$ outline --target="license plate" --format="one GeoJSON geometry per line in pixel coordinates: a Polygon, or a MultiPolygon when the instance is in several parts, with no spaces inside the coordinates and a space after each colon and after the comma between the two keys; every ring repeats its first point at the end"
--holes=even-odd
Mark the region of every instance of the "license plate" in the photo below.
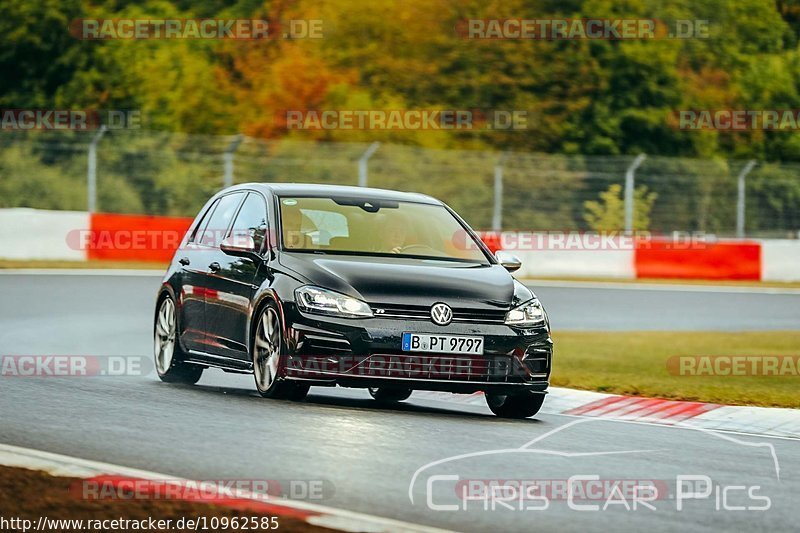
{"type": "Polygon", "coordinates": [[[469,354],[480,355],[484,354],[483,337],[445,335],[438,335],[407,333],[403,333],[402,340],[402,350],[414,352],[427,352],[453,354],[469,354]]]}

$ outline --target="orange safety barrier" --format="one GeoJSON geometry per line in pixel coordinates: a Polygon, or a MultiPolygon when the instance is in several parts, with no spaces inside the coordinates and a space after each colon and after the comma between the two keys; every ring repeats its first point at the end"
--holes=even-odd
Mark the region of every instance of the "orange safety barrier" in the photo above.
{"type": "MultiPolygon", "coordinates": [[[[665,239],[643,239],[636,242],[635,259],[636,278],[726,279],[731,280],[761,280],[761,246],[759,242],[745,241],[734,241],[710,243],[702,242],[688,244],[665,239]]],[[[90,233],[81,239],[89,260],[109,260],[166,262],[170,260],[192,222],[193,218],[119,214],[92,214],[90,218],[90,233]]],[[[493,252],[500,248],[500,235],[493,233],[481,234],[482,239],[493,252]]]]}
{"type": "Polygon", "coordinates": [[[90,233],[85,243],[88,259],[166,262],[170,260],[192,222],[193,218],[118,214],[90,214],[90,233]]]}
{"type": "Polygon", "coordinates": [[[724,279],[729,280],[761,280],[761,247],[759,243],[746,241],[706,243],[694,243],[690,246],[670,240],[637,240],[635,255],[636,278],[724,279]]]}

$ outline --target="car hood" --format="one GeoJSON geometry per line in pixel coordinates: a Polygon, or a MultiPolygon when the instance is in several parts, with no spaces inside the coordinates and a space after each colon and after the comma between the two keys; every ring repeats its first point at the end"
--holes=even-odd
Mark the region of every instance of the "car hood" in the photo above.
{"type": "Polygon", "coordinates": [[[519,286],[505,269],[498,265],[478,265],[446,261],[354,256],[338,256],[301,253],[282,253],[280,260],[282,265],[307,279],[309,283],[362,299],[371,304],[429,305],[440,300],[454,307],[473,308],[486,307],[508,309],[512,303],[526,296],[515,294],[519,286]]]}

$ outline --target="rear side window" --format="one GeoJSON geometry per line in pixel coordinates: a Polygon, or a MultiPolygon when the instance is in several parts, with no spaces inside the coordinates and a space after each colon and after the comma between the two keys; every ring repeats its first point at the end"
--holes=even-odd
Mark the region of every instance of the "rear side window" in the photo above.
{"type": "Polygon", "coordinates": [[[245,200],[234,223],[231,234],[236,236],[243,235],[248,235],[252,237],[258,251],[262,251],[267,229],[267,218],[266,205],[262,197],[255,193],[250,193],[245,200]]]}
{"type": "Polygon", "coordinates": [[[234,215],[243,197],[243,193],[235,193],[229,195],[223,196],[217,203],[202,234],[198,240],[199,244],[207,246],[218,247],[227,232],[234,215]]]}

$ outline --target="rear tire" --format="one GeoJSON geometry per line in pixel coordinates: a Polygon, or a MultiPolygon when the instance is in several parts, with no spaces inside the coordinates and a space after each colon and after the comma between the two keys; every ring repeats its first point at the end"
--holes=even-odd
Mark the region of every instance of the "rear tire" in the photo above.
{"type": "Polygon", "coordinates": [[[388,404],[397,403],[405,400],[409,398],[413,392],[411,389],[397,388],[388,388],[382,387],[380,388],[370,388],[368,389],[371,396],[378,402],[388,404]]]}
{"type": "Polygon", "coordinates": [[[185,355],[177,339],[177,317],[175,304],[171,296],[167,294],[160,302],[155,319],[154,330],[154,350],[155,366],[158,376],[164,382],[173,383],[196,384],[202,375],[204,367],[185,362],[185,355]]]}
{"type": "Polygon", "coordinates": [[[485,394],[485,398],[490,409],[496,416],[503,418],[518,419],[527,418],[536,415],[543,405],[545,398],[545,394],[541,393],[528,392],[511,395],[485,394]]]}

